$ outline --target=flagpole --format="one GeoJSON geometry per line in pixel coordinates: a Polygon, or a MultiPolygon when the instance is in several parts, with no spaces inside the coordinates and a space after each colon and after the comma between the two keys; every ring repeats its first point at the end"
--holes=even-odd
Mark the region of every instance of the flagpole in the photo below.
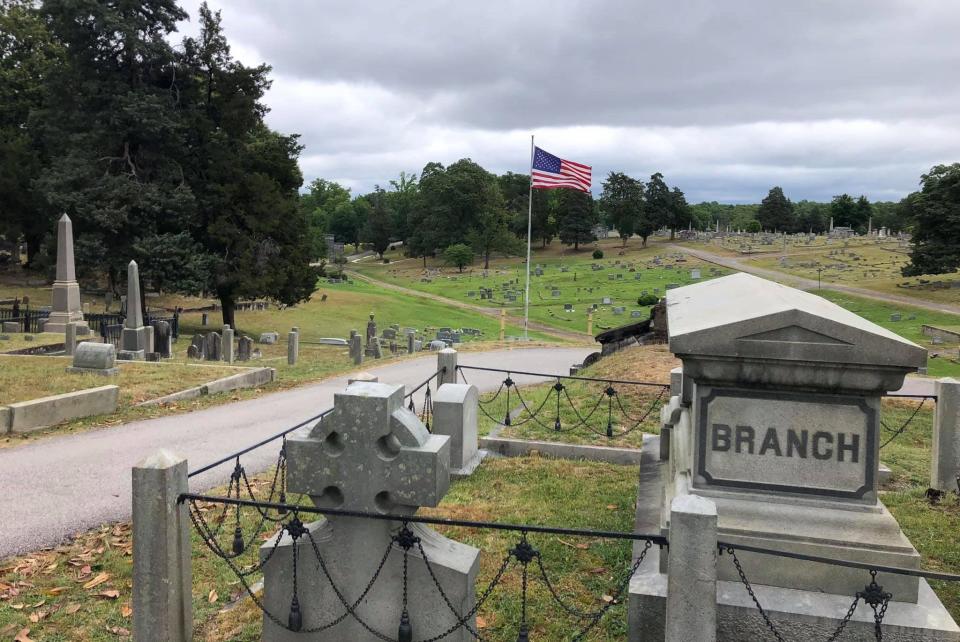
{"type": "Polygon", "coordinates": [[[527,251],[526,260],[526,279],[524,303],[524,341],[528,340],[529,307],[530,289],[531,236],[532,228],[532,198],[533,180],[532,173],[535,149],[534,144],[534,135],[531,135],[530,179],[528,201],[527,251]]]}

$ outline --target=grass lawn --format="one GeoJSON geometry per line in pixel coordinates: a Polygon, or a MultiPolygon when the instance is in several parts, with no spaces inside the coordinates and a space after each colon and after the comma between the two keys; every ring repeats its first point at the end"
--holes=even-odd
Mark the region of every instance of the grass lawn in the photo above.
{"type": "MultiPolygon", "coordinates": [[[[594,332],[631,322],[630,311],[639,310],[641,320],[649,317],[649,306],[639,306],[636,301],[642,292],[663,294],[667,284],[691,284],[691,269],[700,268],[702,280],[730,272],[722,269],[711,275],[712,266],[689,257],[677,261],[660,244],[642,248],[635,238],[624,250],[618,242],[603,241],[605,257],[594,261],[590,251],[562,254],[552,250],[534,252],[531,262],[530,319],[563,330],[586,333],[588,311],[595,302],[599,306],[594,314],[594,332]],[[624,314],[614,315],[613,307],[626,307],[624,314]],[[542,266],[543,276],[535,276],[536,266],[542,266]],[[574,308],[570,313],[563,309],[567,302],[574,308]],[[656,256],[661,256],[660,265],[653,264],[656,256]],[[611,299],[611,304],[603,304],[604,296],[611,299]],[[604,268],[593,270],[593,263],[604,268]]],[[[511,315],[522,316],[526,265],[519,257],[493,260],[486,276],[478,263],[461,273],[439,261],[429,261],[426,271],[419,260],[400,260],[396,263],[384,264],[373,260],[352,264],[350,268],[377,280],[494,309],[506,308],[511,315]],[[493,289],[493,301],[480,298],[480,288],[493,289]],[[507,291],[516,294],[516,301],[507,300],[507,291]]]]}
{"type": "Polygon", "coordinates": [[[0,355],[0,405],[106,385],[119,385],[121,390],[120,407],[128,407],[140,402],[243,371],[238,368],[226,366],[163,364],[140,362],[119,362],[120,372],[116,377],[104,377],[92,374],[71,374],[64,371],[72,361],[66,357],[0,355]]]}
{"type": "MultiPolygon", "coordinates": [[[[26,627],[32,639],[48,641],[84,640],[97,641],[114,640],[129,633],[132,565],[129,524],[111,524],[82,535],[70,545],[0,562],[0,636],[9,639],[26,627]]],[[[487,460],[470,479],[455,481],[440,506],[423,513],[463,519],[553,525],[629,532],[633,525],[637,472],[634,467],[533,458],[487,460]]],[[[582,609],[601,608],[627,569],[631,556],[630,543],[560,536],[532,535],[529,542],[541,551],[545,566],[565,599],[582,609]]],[[[235,608],[223,609],[226,604],[240,599],[242,589],[226,564],[214,557],[193,533],[193,598],[196,640],[258,640],[261,615],[249,600],[241,600],[235,608]]],[[[477,618],[487,640],[515,640],[519,611],[519,570],[512,569],[477,618]]],[[[487,585],[507,550],[517,544],[518,536],[510,532],[444,527],[443,534],[482,549],[478,588],[487,585]]],[[[551,640],[569,638],[574,623],[560,616],[541,580],[530,578],[529,613],[532,639],[551,640]]],[[[589,639],[622,640],[626,627],[624,605],[614,606],[589,639]]],[[[258,492],[267,493],[270,474],[257,477],[258,492]]],[[[232,535],[232,517],[221,535],[228,546],[232,535]]],[[[212,507],[205,511],[206,518],[215,522],[220,510],[212,507]]],[[[253,511],[244,511],[244,526],[251,526],[253,511]]],[[[245,555],[255,555],[255,546],[245,555]]]]}
{"type": "Polygon", "coordinates": [[[0,340],[0,353],[4,353],[29,348],[33,348],[41,346],[63,344],[65,340],[65,336],[60,333],[44,333],[29,335],[21,333],[8,333],[9,340],[0,340]],[[32,340],[25,339],[26,336],[33,336],[32,340]]]}
{"type": "Polygon", "coordinates": [[[957,315],[941,312],[936,312],[895,303],[886,303],[828,290],[813,290],[812,293],[817,294],[841,306],[930,350],[945,353],[941,356],[928,359],[928,375],[936,377],[960,375],[960,364],[953,362],[957,359],[958,344],[933,345],[929,338],[921,334],[921,325],[951,326],[957,324],[960,319],[957,315]],[[900,313],[901,321],[891,321],[891,314],[900,313]]]}

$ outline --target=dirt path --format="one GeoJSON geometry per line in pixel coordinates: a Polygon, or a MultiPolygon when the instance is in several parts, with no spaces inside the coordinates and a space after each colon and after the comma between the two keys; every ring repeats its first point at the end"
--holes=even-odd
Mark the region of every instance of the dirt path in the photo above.
{"type": "MultiPolygon", "coordinates": [[[[354,271],[346,271],[350,276],[385,289],[411,296],[420,297],[474,312],[493,318],[499,319],[501,310],[460,301],[434,294],[420,291],[380,280],[354,271]]],[[[574,332],[560,329],[530,320],[529,329],[580,343],[593,343],[592,338],[585,333],[574,332]]],[[[514,316],[507,312],[507,323],[523,327],[523,318],[514,316]]]]}
{"type": "MultiPolygon", "coordinates": [[[[755,266],[748,263],[749,259],[722,256],[703,250],[672,244],[668,246],[673,250],[689,254],[707,262],[723,267],[768,278],[790,286],[813,291],[819,287],[817,281],[755,266]]],[[[901,295],[882,293],[864,288],[827,282],[822,282],[822,288],[870,299],[886,303],[897,303],[931,311],[960,315],[960,305],[954,305],[927,301],[901,295]]]]}

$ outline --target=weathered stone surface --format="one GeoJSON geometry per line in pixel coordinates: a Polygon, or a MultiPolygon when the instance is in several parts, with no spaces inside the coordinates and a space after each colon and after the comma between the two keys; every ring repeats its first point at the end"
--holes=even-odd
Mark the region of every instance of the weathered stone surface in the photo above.
{"type": "Polygon", "coordinates": [[[714,503],[702,497],[688,494],[676,497],[672,502],[670,516],[670,536],[668,584],[666,612],[666,640],[671,641],[701,640],[707,642],[716,639],[717,533],[717,509],[714,503]]]}
{"type": "Polygon", "coordinates": [[[944,378],[937,381],[935,385],[936,400],[933,433],[930,487],[946,491],[957,490],[960,471],[960,382],[952,378],[944,378]]]}
{"type": "Polygon", "coordinates": [[[339,338],[335,338],[325,337],[317,340],[317,343],[324,345],[343,346],[348,346],[348,341],[344,339],[339,338]]]}
{"type": "Polygon", "coordinates": [[[276,344],[279,339],[279,334],[276,332],[267,332],[261,334],[259,338],[258,342],[262,344],[276,344]]]}
{"type": "Polygon", "coordinates": [[[6,321],[2,323],[2,331],[5,333],[19,333],[21,330],[21,326],[20,322],[6,321]]]}
{"type": "Polygon", "coordinates": [[[253,340],[247,336],[243,336],[238,340],[237,361],[247,361],[251,358],[253,347],[253,340]]]}
{"type": "Polygon", "coordinates": [[[161,451],[137,464],[132,470],[133,612],[133,634],[135,640],[164,640],[174,642],[186,642],[192,638],[191,561],[190,535],[191,527],[186,504],[177,504],[179,495],[188,491],[187,474],[187,460],[166,451],[161,451]]]}
{"type": "MultiPolygon", "coordinates": [[[[317,506],[402,515],[414,513],[420,505],[437,505],[449,484],[449,440],[445,436],[431,435],[413,413],[403,407],[404,387],[357,381],[335,396],[334,410],[306,436],[291,436],[287,442],[289,491],[308,494],[317,506]]],[[[391,540],[398,523],[353,517],[332,516],[307,525],[338,589],[345,595],[360,595],[381,560],[383,551],[390,550],[380,577],[357,611],[373,629],[392,636],[400,621],[403,551],[391,540]]],[[[267,541],[261,548],[265,579],[264,600],[268,611],[280,613],[288,612],[292,596],[291,567],[294,547],[299,546],[297,576],[304,629],[328,621],[340,603],[318,566],[309,540],[295,542],[286,533],[273,552],[275,541],[267,541]]],[[[474,584],[479,566],[479,551],[443,537],[429,529],[413,524],[411,529],[420,540],[426,556],[458,615],[470,611],[475,599],[474,584]]],[[[437,607],[436,590],[418,547],[412,548],[408,556],[409,610],[415,640],[442,634],[457,618],[449,609],[437,607]]],[[[286,632],[264,617],[263,640],[365,640],[371,635],[351,617],[323,632],[306,635],[286,632]]],[[[471,640],[467,631],[460,629],[444,639],[471,640]]]]}
{"type": "Polygon", "coordinates": [[[288,361],[288,365],[295,365],[297,362],[299,354],[299,330],[295,326],[288,334],[288,356],[287,354],[288,361]]]}
{"type": "Polygon", "coordinates": [[[457,362],[458,352],[451,348],[444,348],[438,352],[437,359],[437,385],[440,386],[447,383],[456,383],[458,379],[457,362]]]}
{"type": "Polygon", "coordinates": [[[432,398],[434,419],[432,433],[450,436],[450,462],[451,470],[456,471],[472,470],[479,462],[478,432],[477,428],[478,412],[478,390],[474,385],[447,383],[440,386],[432,398]]]}
{"type": "Polygon", "coordinates": [[[119,387],[110,385],[30,400],[8,405],[11,411],[10,432],[19,433],[28,432],[73,419],[111,413],[116,410],[119,396],[119,387]]]}
{"type": "Polygon", "coordinates": [[[67,356],[72,356],[76,350],[77,344],[76,345],[77,337],[77,325],[73,322],[66,323],[65,330],[64,353],[67,356]]]}
{"type": "Polygon", "coordinates": [[[172,358],[172,329],[170,325],[167,321],[160,321],[156,324],[155,331],[155,348],[162,358],[172,358]]]}
{"type": "Polygon", "coordinates": [[[116,366],[116,351],[114,346],[110,344],[84,342],[77,345],[73,357],[72,367],[66,368],[67,372],[78,373],[94,373],[108,376],[118,374],[119,370],[116,366]]]}
{"type": "Polygon", "coordinates": [[[143,324],[138,266],[134,260],[129,262],[127,276],[127,307],[121,339],[121,346],[117,358],[125,360],[144,360],[146,351],[152,351],[147,330],[143,324]]]}
{"type": "Polygon", "coordinates": [[[65,325],[70,322],[76,323],[79,336],[89,334],[89,329],[83,318],[79,287],[75,277],[73,232],[71,219],[65,214],[58,220],[57,233],[58,248],[57,253],[56,278],[52,290],[52,306],[51,313],[44,326],[44,331],[61,333],[65,331],[65,325]]]}

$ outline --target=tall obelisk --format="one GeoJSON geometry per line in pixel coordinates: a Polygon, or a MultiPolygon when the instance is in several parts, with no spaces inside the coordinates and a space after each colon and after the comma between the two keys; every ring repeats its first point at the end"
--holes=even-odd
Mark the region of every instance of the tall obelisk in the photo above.
{"type": "Polygon", "coordinates": [[[44,332],[64,332],[68,322],[77,323],[77,334],[84,335],[89,334],[89,328],[84,320],[81,306],[79,286],[75,274],[72,222],[65,213],[58,222],[58,242],[56,272],[56,279],[53,285],[52,304],[52,311],[44,327],[44,332]]]}
{"type": "Polygon", "coordinates": [[[138,266],[136,262],[131,260],[128,266],[127,309],[121,340],[121,348],[117,355],[117,359],[134,360],[144,360],[145,352],[149,350],[147,335],[149,331],[144,327],[141,303],[140,288],[138,266]]]}

